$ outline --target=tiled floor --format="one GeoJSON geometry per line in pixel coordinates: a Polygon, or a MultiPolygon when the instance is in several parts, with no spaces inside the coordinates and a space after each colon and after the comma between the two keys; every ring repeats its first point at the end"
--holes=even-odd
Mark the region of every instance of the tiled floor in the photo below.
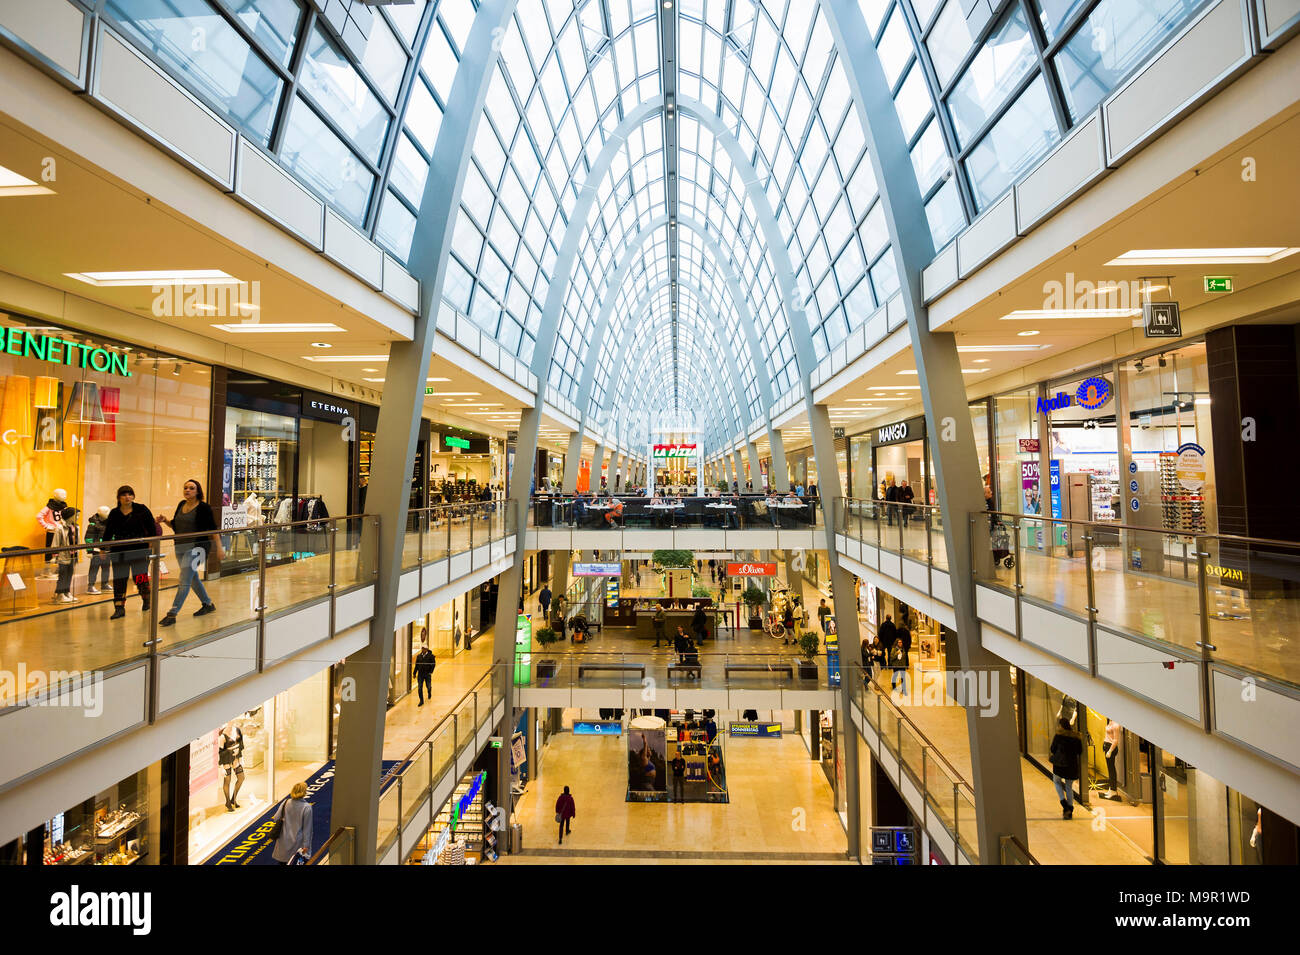
{"type": "Polygon", "coordinates": [[[523,824],[525,854],[512,860],[519,863],[547,861],[648,864],[689,861],[780,861],[783,854],[797,854],[806,861],[842,861],[846,846],[845,832],[833,808],[831,788],[821,767],[810,759],[802,739],[792,734],[777,740],[727,740],[725,757],[731,802],[727,804],[628,803],[625,799],[627,783],[627,740],[623,737],[577,737],[564,732],[551,738],[544,753],[540,778],[532,780],[516,807],[516,819],[523,824]],[[560,854],[537,858],[529,853],[556,851],[555,799],[566,784],[574,795],[577,814],[560,854]]]}

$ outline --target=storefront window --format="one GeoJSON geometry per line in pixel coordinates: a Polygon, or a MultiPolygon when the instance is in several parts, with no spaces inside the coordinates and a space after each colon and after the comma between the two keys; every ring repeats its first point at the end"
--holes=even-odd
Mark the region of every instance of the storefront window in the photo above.
{"type": "Polygon", "coordinates": [[[222,847],[246,825],[269,807],[273,798],[270,787],[270,751],[267,724],[269,702],[239,715],[190,743],[189,824],[189,859],[191,863],[201,862],[222,847]]]}
{"type": "Polygon", "coordinates": [[[871,468],[872,446],[870,433],[850,438],[850,459],[852,482],[851,497],[867,500],[877,497],[871,468]]]}
{"type": "Polygon", "coordinates": [[[156,765],[152,770],[143,770],[133,774],[91,798],[55,816],[46,823],[43,863],[47,865],[117,865],[148,864],[152,863],[150,833],[157,833],[160,796],[158,784],[160,774],[156,765]]]}
{"type": "Polygon", "coordinates": [[[97,339],[50,325],[0,313],[0,480],[6,488],[6,505],[0,509],[0,542],[7,546],[42,548],[48,546],[48,529],[37,517],[51,502],[76,508],[79,528],[101,507],[116,507],[115,489],[124,484],[134,487],[137,502],[148,505],[156,514],[170,514],[187,479],[207,482],[211,369],[204,365],[97,339]]]}
{"type": "MultiPolygon", "coordinates": [[[[1184,535],[1217,533],[1217,505],[1209,387],[1205,344],[1197,343],[1170,352],[1121,363],[1121,384],[1126,390],[1130,420],[1129,437],[1138,491],[1124,495],[1129,501],[1129,523],[1154,527],[1184,535]],[[1131,510],[1131,499],[1138,500],[1138,510],[1131,510]]],[[[1128,567],[1150,573],[1167,573],[1177,577],[1196,572],[1186,562],[1181,542],[1191,540],[1165,534],[1141,535],[1128,546],[1139,551],[1140,567],[1128,567]]]]}
{"type": "Polygon", "coordinates": [[[996,479],[992,481],[997,510],[1008,513],[1024,513],[1022,462],[1037,460],[1037,453],[1027,450],[1030,446],[1021,442],[1031,442],[1038,438],[1038,423],[1036,411],[1036,388],[1030,388],[993,398],[997,471],[996,479]]]}

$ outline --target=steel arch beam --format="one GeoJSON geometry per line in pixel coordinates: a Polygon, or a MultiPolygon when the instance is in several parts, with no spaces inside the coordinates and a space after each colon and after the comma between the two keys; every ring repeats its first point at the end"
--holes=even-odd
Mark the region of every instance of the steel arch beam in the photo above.
{"type": "MultiPolygon", "coordinates": [[[[984,505],[976,447],[954,334],[930,332],[921,286],[921,271],[932,262],[935,251],[915,171],[876,49],[857,4],[848,0],[819,0],[843,64],[868,146],[893,247],[898,260],[900,285],[924,405],[935,467],[937,500],[946,517],[944,533],[957,627],[957,642],[963,668],[987,670],[998,680],[995,689],[1003,700],[1012,699],[1008,666],[983,648],[973,602],[970,530],[966,515],[982,512],[984,505]]],[[[1012,707],[1006,704],[990,715],[971,703],[966,710],[971,752],[981,862],[997,863],[1001,836],[1013,835],[1028,845],[1020,756],[1012,707]]],[[[983,561],[988,561],[988,548],[978,548],[983,561]]]]}

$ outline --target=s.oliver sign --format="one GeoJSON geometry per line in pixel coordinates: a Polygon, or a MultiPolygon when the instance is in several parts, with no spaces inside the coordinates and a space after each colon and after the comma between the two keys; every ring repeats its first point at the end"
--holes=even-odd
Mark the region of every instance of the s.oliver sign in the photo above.
{"type": "Polygon", "coordinates": [[[770,577],[776,575],[776,563],[728,563],[726,567],[727,575],[734,577],[738,576],[751,577],[770,577]]]}

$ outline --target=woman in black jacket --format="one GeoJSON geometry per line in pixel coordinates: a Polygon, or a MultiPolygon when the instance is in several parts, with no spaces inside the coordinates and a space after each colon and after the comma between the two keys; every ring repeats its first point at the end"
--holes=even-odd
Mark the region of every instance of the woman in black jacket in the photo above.
{"type": "Polygon", "coordinates": [[[1083,751],[1083,745],[1079,734],[1072,729],[1068,718],[1063,717],[1058,720],[1059,728],[1050,745],[1049,758],[1053,771],[1052,777],[1063,811],[1063,818],[1068,819],[1072,818],[1074,800],[1073,783],[1080,778],[1080,764],[1083,751]]]}
{"type": "MultiPolygon", "coordinates": [[[[193,615],[200,616],[212,613],[216,609],[199,576],[199,570],[206,566],[209,538],[187,537],[175,542],[175,555],[180,571],[180,580],[174,601],[167,613],[159,622],[160,626],[172,626],[192,587],[201,602],[201,608],[193,615]]],[[[224,559],[225,555],[211,507],[205,501],[201,484],[196,480],[188,480],[183,487],[183,500],[179,502],[171,519],[162,516],[158,520],[176,535],[211,532],[210,541],[217,551],[219,559],[224,559]]]]}
{"type": "MultiPolygon", "coordinates": [[[[114,612],[109,619],[124,618],[128,574],[133,578],[142,601],[142,611],[149,612],[151,605],[150,584],[148,563],[149,549],[147,545],[118,544],[110,547],[112,558],[114,612]]],[[[157,536],[156,522],[149,508],[134,501],[135,495],[132,486],[124,485],[117,490],[118,506],[111,510],[105,521],[103,542],[137,541],[157,536]]]]}

